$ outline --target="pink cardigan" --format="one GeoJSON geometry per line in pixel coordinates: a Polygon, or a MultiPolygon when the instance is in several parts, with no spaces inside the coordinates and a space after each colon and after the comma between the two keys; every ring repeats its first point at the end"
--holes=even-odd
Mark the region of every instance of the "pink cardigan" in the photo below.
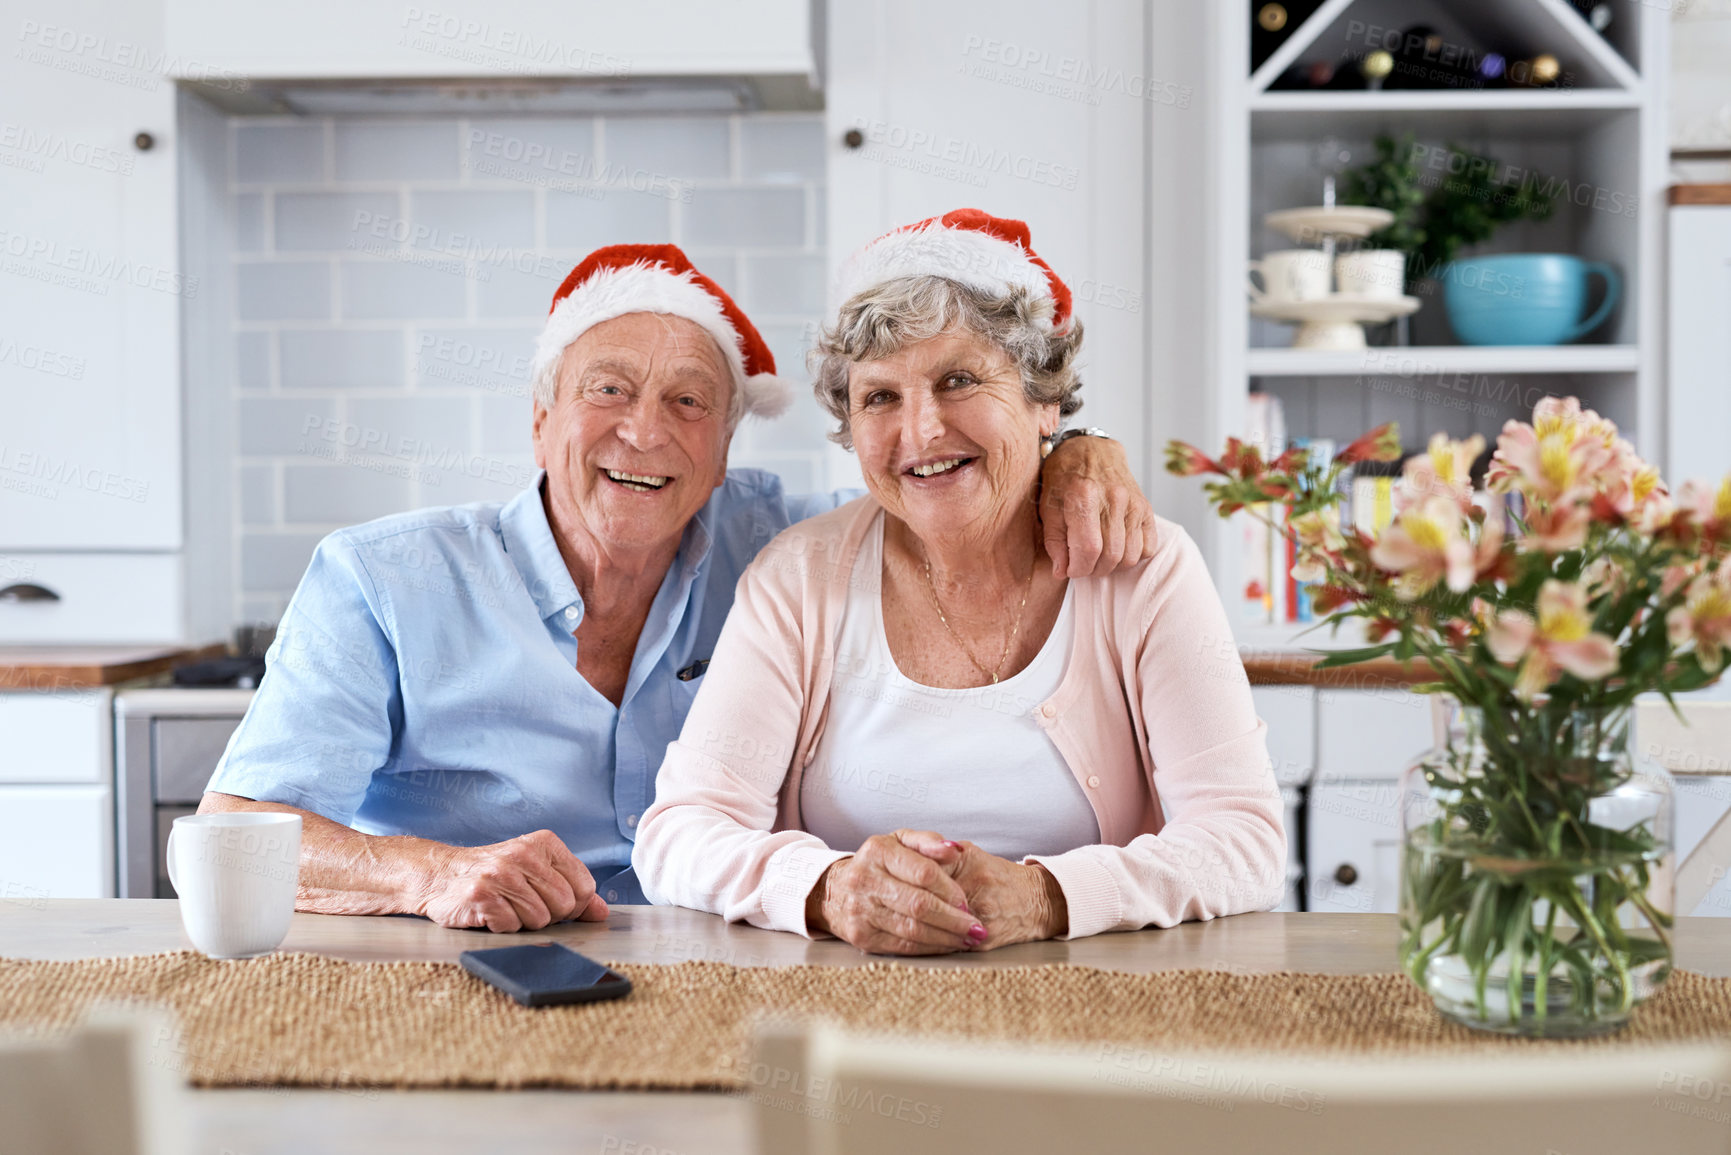
{"type": "MultiPolygon", "coordinates": [[[[1265,909],[1282,896],[1287,847],[1278,788],[1225,612],[1194,543],[1180,527],[1161,518],[1155,557],[1110,577],[1075,580],[1075,638],[1063,681],[1035,712],[1096,811],[1102,842],[1034,859],[1055,876],[1067,899],[1070,938],[1265,909]]],[[[707,910],[757,926],[806,934],[805,901],[825,867],[846,856],[800,828],[800,783],[825,725],[836,641],[847,599],[879,596],[878,574],[853,581],[854,558],[879,507],[869,496],[788,529],[768,544],[742,576],[704,683],[658,774],[656,800],[638,825],[632,864],[650,901],[707,910]]],[[[957,755],[966,750],[966,734],[957,734],[957,755]]]]}

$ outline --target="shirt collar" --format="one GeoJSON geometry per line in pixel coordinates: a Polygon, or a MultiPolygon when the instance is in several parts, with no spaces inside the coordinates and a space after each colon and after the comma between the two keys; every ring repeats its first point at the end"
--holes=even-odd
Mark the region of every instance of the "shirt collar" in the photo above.
{"type": "Polygon", "coordinates": [[[500,515],[500,528],[506,550],[519,571],[543,620],[563,613],[567,608],[580,607],[581,599],[552,532],[541,496],[546,473],[540,472],[534,485],[521,492],[504,506],[500,515]]]}
{"type": "MultiPolygon", "coordinates": [[[[544,620],[576,607],[579,621],[583,603],[548,522],[542,494],[546,474],[540,471],[535,484],[512,498],[500,512],[500,528],[507,553],[511,556],[544,620]]],[[[712,549],[714,527],[723,490],[718,489],[686,526],[673,568],[685,581],[694,577],[712,549]]]]}

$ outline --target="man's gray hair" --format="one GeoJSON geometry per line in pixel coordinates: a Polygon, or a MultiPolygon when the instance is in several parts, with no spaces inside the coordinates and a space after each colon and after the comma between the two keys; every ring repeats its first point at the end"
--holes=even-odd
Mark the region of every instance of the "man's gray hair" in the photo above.
{"type": "Polygon", "coordinates": [[[814,374],[814,391],[820,404],[840,423],[829,439],[851,449],[848,376],[851,364],[884,358],[909,345],[954,330],[980,336],[1004,353],[1018,367],[1027,399],[1034,405],[1057,404],[1064,419],[1081,409],[1080,380],[1074,365],[1082,340],[1082,325],[1078,320],[1062,335],[1050,331],[1053,303],[1015,287],[1004,297],[984,292],[941,277],[922,274],[892,278],[854,296],[842,306],[834,325],[822,329],[807,362],[814,374]]]}

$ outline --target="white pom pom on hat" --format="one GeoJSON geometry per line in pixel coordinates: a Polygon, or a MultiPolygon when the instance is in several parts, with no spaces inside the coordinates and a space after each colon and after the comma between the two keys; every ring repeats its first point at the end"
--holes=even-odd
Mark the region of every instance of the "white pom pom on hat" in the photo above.
{"type": "Polygon", "coordinates": [[[785,412],[792,400],[792,385],[776,375],[775,359],[759,332],[724,289],[696,269],[677,245],[614,245],[595,250],[573,269],[556,292],[532,361],[531,378],[537,387],[555,374],[566,347],[597,324],[634,312],[649,312],[683,317],[704,328],[722,350],[743,399],[744,413],[770,419],[785,412]]]}

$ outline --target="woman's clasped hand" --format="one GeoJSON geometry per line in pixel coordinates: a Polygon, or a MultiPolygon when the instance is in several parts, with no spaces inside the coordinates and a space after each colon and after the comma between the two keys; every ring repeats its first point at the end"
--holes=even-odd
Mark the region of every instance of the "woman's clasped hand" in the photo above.
{"type": "Polygon", "coordinates": [[[853,856],[830,865],[807,900],[807,924],[869,952],[917,955],[982,950],[1064,934],[1067,918],[1062,891],[1044,867],[1013,863],[965,841],[951,841],[931,831],[899,830],[867,839],[853,856]]]}

